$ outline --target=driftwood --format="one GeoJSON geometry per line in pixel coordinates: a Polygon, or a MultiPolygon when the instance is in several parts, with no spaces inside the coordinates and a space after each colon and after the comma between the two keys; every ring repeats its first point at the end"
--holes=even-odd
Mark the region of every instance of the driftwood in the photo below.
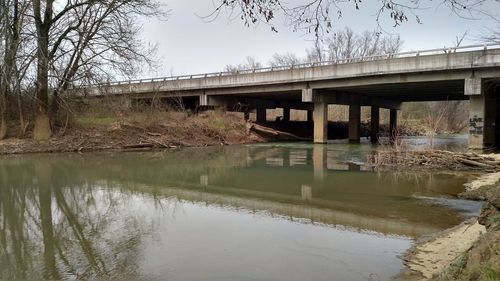
{"type": "Polygon", "coordinates": [[[438,150],[424,151],[403,151],[389,150],[385,151],[381,150],[374,153],[373,155],[369,156],[368,163],[376,168],[381,168],[404,169],[410,168],[415,169],[439,169],[462,170],[477,170],[500,171],[500,159],[487,155],[480,155],[476,153],[455,152],[438,150]]]}
{"type": "Polygon", "coordinates": [[[125,145],[121,147],[124,149],[129,149],[146,148],[150,148],[154,147],[154,144],[152,143],[138,143],[140,144],[135,144],[125,145]]]}
{"type": "Polygon", "coordinates": [[[455,158],[460,162],[465,164],[467,165],[479,167],[484,168],[493,168],[493,166],[489,164],[483,163],[475,160],[480,160],[478,159],[473,160],[467,159],[462,158],[460,157],[455,158]]]}
{"type": "Polygon", "coordinates": [[[248,130],[267,137],[271,137],[280,140],[298,140],[305,141],[310,139],[302,137],[289,133],[280,131],[270,128],[255,124],[249,124],[248,130]]]}

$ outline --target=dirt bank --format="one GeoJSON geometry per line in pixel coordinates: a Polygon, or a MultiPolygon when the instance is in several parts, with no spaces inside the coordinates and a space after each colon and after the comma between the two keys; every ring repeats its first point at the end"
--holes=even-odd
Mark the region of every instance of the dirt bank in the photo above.
{"type": "Polygon", "coordinates": [[[241,117],[220,112],[207,112],[194,115],[178,112],[165,112],[156,114],[138,113],[130,114],[126,116],[110,117],[81,117],[74,120],[65,128],[59,128],[54,136],[46,141],[36,141],[27,136],[23,138],[8,138],[0,141],[0,154],[64,152],[119,151],[127,151],[161,149],[195,146],[201,146],[248,143],[264,141],[265,139],[257,134],[249,132],[245,121],[241,117]]]}
{"type": "Polygon", "coordinates": [[[403,279],[412,280],[472,280],[500,280],[500,198],[500,185],[498,172],[484,175],[466,185],[466,191],[458,195],[465,199],[486,201],[479,218],[467,221],[455,227],[438,234],[433,239],[417,243],[404,258],[410,271],[405,272],[403,279]]]}
{"type": "Polygon", "coordinates": [[[420,243],[412,249],[405,259],[406,264],[410,270],[415,272],[414,277],[415,281],[420,279],[429,280],[435,275],[440,273],[444,270],[458,257],[464,252],[470,249],[474,242],[478,240],[481,235],[486,232],[485,227],[477,222],[477,220],[470,220],[450,229],[446,230],[430,240],[420,243]]]}

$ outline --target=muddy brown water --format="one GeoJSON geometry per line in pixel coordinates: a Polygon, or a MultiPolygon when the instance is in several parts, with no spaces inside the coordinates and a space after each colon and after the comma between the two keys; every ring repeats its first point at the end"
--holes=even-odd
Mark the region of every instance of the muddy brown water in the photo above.
{"type": "Polygon", "coordinates": [[[427,173],[399,172],[376,173],[361,164],[376,147],[366,144],[358,145],[336,144],[329,145],[291,144],[282,143],[189,149],[174,152],[29,155],[0,157],[0,280],[362,280],[387,280],[397,275],[404,267],[401,255],[419,238],[458,224],[466,218],[477,214],[481,204],[453,198],[474,175],[454,172],[427,173]]]}

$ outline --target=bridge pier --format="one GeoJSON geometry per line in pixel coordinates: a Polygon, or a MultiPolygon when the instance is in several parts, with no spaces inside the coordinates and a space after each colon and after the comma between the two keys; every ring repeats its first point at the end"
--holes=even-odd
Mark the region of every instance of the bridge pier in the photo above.
{"type": "Polygon", "coordinates": [[[284,107],[282,108],[283,112],[282,121],[285,122],[289,122],[290,120],[290,108],[284,107]]]}
{"type": "Polygon", "coordinates": [[[361,107],[359,101],[359,97],[352,97],[351,103],[349,106],[349,121],[348,128],[349,142],[352,143],[359,143],[360,141],[360,133],[361,127],[360,129],[361,119],[361,107]]]}
{"type": "Polygon", "coordinates": [[[314,143],[322,144],[327,143],[328,131],[328,104],[322,99],[314,102],[314,109],[313,113],[314,125],[314,143]]]}
{"type": "Polygon", "coordinates": [[[372,144],[378,143],[379,128],[380,122],[380,108],[377,106],[373,106],[372,104],[371,109],[370,129],[370,140],[372,144]]]}
{"type": "Polygon", "coordinates": [[[389,128],[389,140],[391,144],[394,144],[398,135],[397,126],[397,109],[390,109],[389,128]]]}
{"type": "Polygon", "coordinates": [[[256,122],[262,123],[267,121],[266,108],[257,108],[256,111],[256,122]]]}
{"type": "Polygon", "coordinates": [[[313,121],[313,126],[314,130],[313,135],[313,142],[315,143],[322,144],[327,143],[328,133],[328,102],[326,97],[318,93],[317,90],[309,89],[302,89],[302,102],[313,102],[313,108],[312,115],[308,109],[308,121],[312,117],[313,121]]]}
{"type": "Polygon", "coordinates": [[[132,98],[128,97],[124,97],[123,100],[123,108],[126,109],[131,109],[133,104],[132,98]]]}
{"type": "Polygon", "coordinates": [[[309,122],[313,122],[313,110],[307,110],[307,117],[306,121],[309,122]]]}
{"type": "Polygon", "coordinates": [[[499,128],[496,128],[497,118],[500,122],[499,114],[496,113],[498,101],[498,97],[494,96],[495,86],[493,83],[485,85],[485,82],[480,79],[482,78],[470,78],[465,80],[464,93],[469,96],[469,149],[482,149],[489,146],[498,145],[500,139],[497,139],[499,128]]]}
{"type": "Polygon", "coordinates": [[[470,96],[469,111],[469,149],[482,149],[484,146],[484,130],[485,108],[485,99],[483,95],[476,96],[470,96]]]}

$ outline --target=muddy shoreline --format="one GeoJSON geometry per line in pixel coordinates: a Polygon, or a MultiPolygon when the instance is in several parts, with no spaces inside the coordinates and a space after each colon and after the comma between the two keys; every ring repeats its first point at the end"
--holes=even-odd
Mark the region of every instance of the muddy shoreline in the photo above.
{"type": "Polygon", "coordinates": [[[466,184],[466,191],[458,195],[459,198],[485,202],[479,218],[471,218],[454,227],[421,239],[414,246],[409,249],[403,257],[407,268],[395,280],[497,280],[500,276],[500,253],[498,249],[500,242],[499,211],[500,193],[500,172],[481,175],[478,179],[466,184]]]}

